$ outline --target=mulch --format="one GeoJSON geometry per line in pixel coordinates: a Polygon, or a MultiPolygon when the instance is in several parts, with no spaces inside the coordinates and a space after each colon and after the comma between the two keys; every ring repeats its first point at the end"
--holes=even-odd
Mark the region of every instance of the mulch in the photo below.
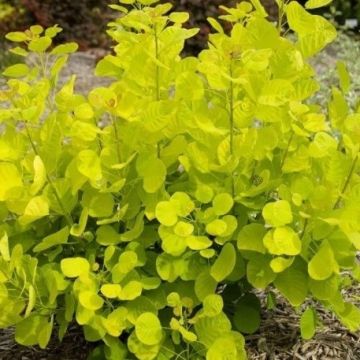
{"type": "MultiPolygon", "coordinates": [[[[299,322],[301,311],[294,310],[281,296],[277,295],[276,309],[267,310],[263,307],[261,327],[255,334],[246,336],[246,343],[249,360],[360,360],[360,332],[350,333],[330,312],[323,309],[319,304],[311,303],[316,309],[321,323],[314,338],[308,341],[304,341],[300,339],[299,322]]],[[[84,360],[96,344],[87,343],[83,338],[81,329],[77,327],[71,327],[61,344],[54,336],[47,350],[43,350],[36,347],[24,347],[14,343],[13,330],[0,330],[0,360],[84,360]]],[[[347,289],[344,296],[354,303],[360,306],[360,284],[347,289]]],[[[265,296],[258,294],[264,302],[265,296]]]]}

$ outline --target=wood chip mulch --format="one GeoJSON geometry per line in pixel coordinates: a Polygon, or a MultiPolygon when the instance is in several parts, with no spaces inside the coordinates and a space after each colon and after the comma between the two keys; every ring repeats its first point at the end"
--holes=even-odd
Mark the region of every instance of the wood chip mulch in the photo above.
{"type": "MultiPolygon", "coordinates": [[[[272,310],[264,310],[262,314],[262,321],[260,329],[254,334],[246,336],[246,340],[249,360],[360,360],[360,332],[350,333],[331,313],[314,303],[310,304],[317,310],[321,323],[314,338],[308,341],[300,340],[299,321],[301,311],[297,312],[278,294],[276,308],[272,310]]],[[[81,329],[72,326],[61,344],[54,337],[47,350],[42,350],[37,347],[24,347],[14,343],[12,330],[0,330],[0,360],[85,360],[95,344],[86,343],[83,337],[81,329]]],[[[360,284],[347,290],[345,296],[356,304],[360,306],[360,284]]]]}

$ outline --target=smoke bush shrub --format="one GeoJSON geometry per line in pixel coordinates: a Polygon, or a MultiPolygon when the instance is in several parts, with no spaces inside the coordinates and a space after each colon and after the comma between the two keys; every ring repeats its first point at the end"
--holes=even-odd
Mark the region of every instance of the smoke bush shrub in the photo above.
{"type": "MultiPolygon", "coordinates": [[[[61,340],[72,321],[82,326],[86,340],[101,343],[90,357],[113,359],[246,359],[243,334],[254,333],[260,324],[260,303],[252,289],[263,289],[272,302],[272,289],[277,289],[293,306],[298,307],[313,298],[335,314],[353,332],[360,327],[360,310],[341,296],[341,290],[351,276],[355,281],[360,279],[360,268],[355,256],[360,247],[359,109],[351,109],[345,100],[351,81],[343,63],[338,64],[340,86],[333,89],[328,111],[309,101],[319,87],[308,59],[321,50],[336,37],[336,30],[324,18],[311,14],[295,1],[284,4],[278,0],[282,15],[278,27],[265,19],[267,13],[257,0],[226,9],[222,20],[232,23],[231,35],[226,35],[217,19],[208,19],[214,30],[208,48],[197,57],[179,57],[185,41],[198,31],[181,27],[189,19],[186,13],[170,12],[170,4],[153,5],[157,0],[121,0],[132,8],[128,11],[122,4],[112,7],[121,13],[118,19],[110,23],[108,33],[115,42],[114,53],[97,63],[96,74],[114,78],[111,86],[90,89],[87,97],[74,92],[75,75],[59,86],[59,74],[70,53],[76,51],[77,45],[73,43],[52,47],[52,40],[60,30],[57,26],[45,29],[35,25],[25,32],[9,33],[7,39],[19,44],[12,51],[28,60],[6,68],[7,88],[1,91],[0,192],[1,239],[0,244],[0,328],[15,326],[15,338],[20,344],[45,348],[55,328],[61,340]],[[285,14],[290,28],[298,35],[294,42],[280,35],[285,14]]],[[[301,319],[302,336],[309,339],[314,333],[317,321],[316,310],[308,306],[301,319]]],[[[313,9],[329,1],[310,0],[306,6],[313,9]]]]}

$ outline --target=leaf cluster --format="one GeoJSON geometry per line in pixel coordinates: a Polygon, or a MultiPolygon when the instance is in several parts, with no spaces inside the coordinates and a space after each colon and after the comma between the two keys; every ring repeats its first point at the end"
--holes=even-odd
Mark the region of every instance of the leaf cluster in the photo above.
{"type": "MultiPolygon", "coordinates": [[[[172,12],[169,4],[156,5],[156,0],[123,0],[111,7],[121,15],[109,25],[108,33],[115,42],[114,51],[97,64],[96,74],[114,79],[110,86],[93,88],[86,96],[74,92],[75,75],[64,84],[59,83],[59,74],[77,44],[52,45],[53,38],[62,30],[56,26],[46,29],[36,25],[24,32],[8,33],[7,38],[18,45],[10,51],[25,58],[23,62],[8,67],[3,74],[8,79],[6,89],[0,91],[1,110],[0,167],[0,328],[16,326],[16,341],[24,345],[46,347],[55,324],[59,325],[59,338],[63,337],[72,321],[82,326],[86,340],[103,343],[91,354],[92,358],[121,359],[246,359],[243,334],[255,333],[260,323],[260,303],[252,289],[263,289],[268,292],[268,307],[275,305],[271,289],[276,289],[296,308],[312,297],[332,311],[351,331],[360,328],[360,310],[342,297],[342,288],[352,281],[360,280],[360,265],[355,256],[360,249],[360,179],[359,175],[360,109],[351,109],[346,100],[350,85],[350,77],[343,62],[338,64],[339,86],[333,88],[327,111],[309,100],[320,87],[308,60],[336,37],[336,30],[324,18],[312,14],[297,2],[278,2],[282,16],[277,27],[266,19],[266,12],[258,0],[242,3],[234,8],[224,8],[221,20],[232,23],[232,31],[227,35],[218,19],[208,19],[214,30],[207,47],[198,57],[180,57],[185,41],[196,34],[198,30],[183,28],[189,14],[172,12]],[[284,16],[296,36],[294,42],[281,34],[284,16]]],[[[318,321],[315,311],[308,308],[301,319],[302,336],[307,339],[313,335],[318,321]]],[[[329,1],[311,0],[305,5],[309,9],[325,5],[329,1]]]]}

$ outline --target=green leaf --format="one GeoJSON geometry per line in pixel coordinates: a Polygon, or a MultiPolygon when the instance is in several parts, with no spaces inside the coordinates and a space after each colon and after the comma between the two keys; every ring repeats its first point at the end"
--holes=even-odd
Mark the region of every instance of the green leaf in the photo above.
{"type": "Polygon", "coordinates": [[[293,217],[290,205],[288,201],[284,200],[280,200],[273,202],[269,203],[264,206],[262,213],[265,220],[268,224],[273,226],[278,227],[291,223],[293,221],[293,217]]]}
{"type": "Polygon", "coordinates": [[[3,75],[9,77],[16,78],[20,78],[24,77],[28,75],[30,71],[30,68],[25,64],[16,64],[8,67],[3,71],[3,75]]]}
{"type": "Polygon", "coordinates": [[[265,289],[268,285],[274,281],[277,275],[273,272],[269,264],[270,262],[269,258],[265,256],[258,256],[250,259],[247,265],[247,277],[250,284],[259,289],[265,289]]]}
{"type": "Polygon", "coordinates": [[[301,316],[300,323],[301,337],[306,340],[310,340],[315,335],[317,323],[317,319],[315,310],[310,307],[305,310],[301,316]]]}
{"type": "Polygon", "coordinates": [[[308,272],[311,278],[315,280],[326,280],[335,273],[339,273],[339,266],[336,261],[333,250],[328,242],[324,241],[317,253],[313,257],[310,261],[308,265],[308,272]]]}
{"type": "Polygon", "coordinates": [[[266,250],[265,245],[264,247],[263,239],[266,233],[265,227],[261,224],[253,223],[254,224],[245,225],[241,230],[238,235],[237,242],[237,246],[239,250],[244,250],[253,251],[265,254],[266,250]]]}
{"type": "Polygon", "coordinates": [[[233,319],[236,329],[243,333],[252,334],[257,331],[260,326],[260,315],[261,305],[259,300],[256,295],[252,294],[246,294],[240,298],[236,305],[234,317],[233,319]]]}
{"type": "Polygon", "coordinates": [[[96,232],[96,241],[100,244],[104,246],[120,244],[118,243],[122,242],[120,234],[113,227],[109,225],[105,225],[98,227],[98,228],[96,232]]]}
{"type": "Polygon", "coordinates": [[[338,61],[336,64],[338,76],[339,78],[341,90],[344,92],[342,93],[348,93],[349,89],[350,91],[351,84],[351,80],[350,75],[348,71],[347,67],[345,63],[341,61],[338,61]]]}
{"type": "Polygon", "coordinates": [[[343,310],[339,313],[338,314],[340,320],[350,331],[354,332],[359,330],[360,326],[360,309],[356,306],[353,304],[349,303],[345,303],[345,305],[344,310],[343,310]]]}
{"type": "Polygon", "coordinates": [[[75,278],[80,276],[80,275],[88,273],[90,269],[90,265],[87,259],[79,257],[75,257],[73,258],[66,258],[61,260],[60,264],[62,273],[67,277],[71,278],[75,278]]]}
{"type": "Polygon", "coordinates": [[[40,331],[39,330],[38,339],[39,347],[42,349],[46,349],[47,346],[50,341],[52,333],[53,327],[53,321],[54,323],[53,317],[52,317],[50,322],[46,322],[46,324],[42,327],[40,331]]]}
{"type": "Polygon", "coordinates": [[[208,270],[206,270],[199,274],[196,278],[194,287],[195,293],[199,300],[202,301],[209,295],[214,294],[217,286],[217,282],[216,281],[210,274],[208,270]]]}
{"type": "Polygon", "coordinates": [[[146,312],[139,316],[136,321],[135,328],[135,332],[137,337],[140,341],[146,345],[154,345],[158,344],[162,341],[163,335],[162,327],[160,322],[157,316],[150,312],[146,312]]]}
{"type": "Polygon", "coordinates": [[[45,316],[37,315],[33,314],[20,322],[16,325],[15,336],[16,342],[22,345],[27,346],[32,346],[38,344],[38,338],[39,334],[46,325],[47,323],[47,319],[45,316]]]}
{"type": "Polygon", "coordinates": [[[219,256],[211,267],[210,272],[211,276],[218,282],[223,281],[227,276],[231,274],[235,266],[236,260],[236,252],[234,246],[230,243],[226,243],[222,249],[219,256]]]}
{"type": "Polygon", "coordinates": [[[279,291],[286,297],[293,306],[300,306],[305,300],[308,293],[308,277],[306,271],[306,267],[302,266],[295,262],[292,266],[277,275],[276,279],[274,280],[274,284],[279,291]]]}

